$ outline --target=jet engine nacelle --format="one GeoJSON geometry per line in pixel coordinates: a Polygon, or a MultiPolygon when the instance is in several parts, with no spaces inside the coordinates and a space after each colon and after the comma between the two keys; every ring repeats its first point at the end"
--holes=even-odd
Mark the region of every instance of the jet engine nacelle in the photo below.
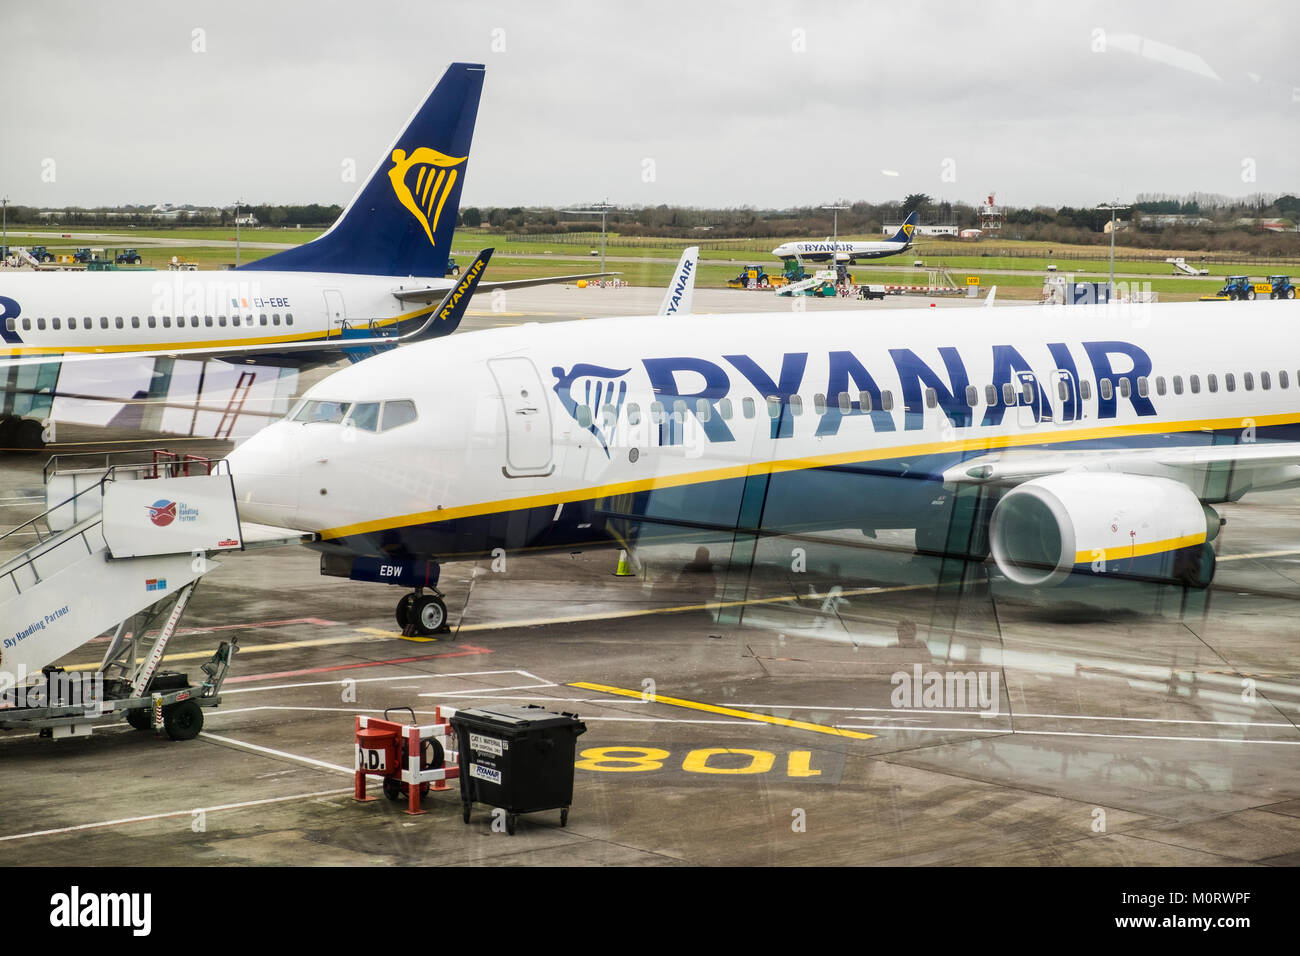
{"type": "Polygon", "coordinates": [[[1220,517],[1182,483],[1159,477],[1095,472],[1079,472],[1046,476],[1017,486],[1000,500],[992,515],[989,531],[991,553],[999,569],[1013,582],[1029,586],[1058,585],[1073,573],[1102,577],[1131,577],[1169,581],[1204,587],[1213,578],[1214,552],[1209,543],[1218,533],[1220,517]]]}

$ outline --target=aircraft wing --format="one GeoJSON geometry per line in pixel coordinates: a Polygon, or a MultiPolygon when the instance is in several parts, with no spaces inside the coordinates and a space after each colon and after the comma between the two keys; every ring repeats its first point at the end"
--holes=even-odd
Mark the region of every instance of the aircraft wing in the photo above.
{"type": "MultiPolygon", "coordinates": [[[[619,275],[619,272],[595,273],[545,277],[529,279],[493,281],[479,283],[478,287],[485,290],[523,288],[548,284],[553,284],[619,275]]],[[[422,301],[430,301],[446,291],[441,288],[428,287],[423,289],[401,290],[392,294],[402,302],[422,301]]]]}
{"type": "MultiPolygon", "coordinates": [[[[464,272],[460,281],[449,289],[432,290],[442,295],[440,306],[433,310],[420,328],[402,335],[378,336],[350,336],[340,335],[297,342],[266,343],[243,345],[220,345],[197,348],[176,348],[130,351],[55,353],[0,360],[0,369],[25,365],[164,357],[201,360],[233,360],[265,354],[292,354],[336,351],[343,355],[349,350],[379,347],[386,348],[443,336],[452,333],[458,325],[479,283],[479,279],[494,250],[489,248],[481,251],[474,261],[464,272]]],[[[403,295],[393,292],[400,299],[403,295]]]]}
{"type": "Polygon", "coordinates": [[[1106,472],[1168,478],[1184,484],[1204,500],[1235,500],[1249,491],[1300,485],[1300,442],[1249,442],[1235,445],[1178,446],[1157,449],[1089,450],[1050,452],[995,452],[969,459],[943,472],[945,485],[975,484],[1008,488],[1026,481],[1060,473],[1106,472]]]}

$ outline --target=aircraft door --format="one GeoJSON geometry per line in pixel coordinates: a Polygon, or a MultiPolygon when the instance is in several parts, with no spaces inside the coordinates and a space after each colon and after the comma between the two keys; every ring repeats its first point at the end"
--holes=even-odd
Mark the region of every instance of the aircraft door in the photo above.
{"type": "Polygon", "coordinates": [[[551,414],[548,394],[532,361],[525,357],[510,357],[489,360],[488,366],[496,382],[504,407],[506,430],[506,451],[502,473],[511,478],[547,476],[554,471],[551,414]]]}
{"type": "Polygon", "coordinates": [[[346,310],[341,291],[333,289],[323,290],[326,314],[326,320],[325,333],[327,338],[335,337],[341,334],[346,324],[347,318],[346,310]]]}

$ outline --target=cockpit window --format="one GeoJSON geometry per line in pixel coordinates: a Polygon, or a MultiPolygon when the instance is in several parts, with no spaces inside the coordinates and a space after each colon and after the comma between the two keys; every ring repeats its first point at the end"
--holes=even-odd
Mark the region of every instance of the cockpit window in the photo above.
{"type": "Polygon", "coordinates": [[[371,432],[378,431],[380,403],[375,402],[358,403],[353,406],[351,414],[346,423],[360,429],[371,432]]]}
{"type": "Polygon", "coordinates": [[[351,403],[317,400],[310,400],[303,402],[292,420],[307,423],[341,423],[351,406],[351,403]]]}
{"type": "Polygon", "coordinates": [[[416,420],[417,414],[413,401],[407,400],[386,401],[383,407],[382,424],[381,431],[387,431],[416,420]]]}

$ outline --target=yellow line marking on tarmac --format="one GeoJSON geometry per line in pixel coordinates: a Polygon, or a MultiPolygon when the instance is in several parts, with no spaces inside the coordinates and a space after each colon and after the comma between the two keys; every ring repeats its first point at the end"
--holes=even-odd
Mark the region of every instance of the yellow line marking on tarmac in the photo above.
{"type": "MultiPolygon", "coordinates": [[[[805,595],[793,594],[774,597],[703,603],[698,604],[656,608],[646,608],[623,611],[606,611],[557,617],[485,622],[461,625],[457,631],[491,630],[630,618],[641,616],[696,611],[708,611],[736,607],[777,604],[813,600],[820,602],[826,599],[826,595],[805,595]]],[[[890,587],[870,587],[843,590],[838,596],[843,597],[884,594],[937,588],[945,585],[928,583],[890,587]]]]}
{"type": "MultiPolygon", "coordinates": [[[[353,643],[359,639],[357,633],[344,636],[304,640],[277,644],[249,645],[240,645],[237,656],[244,654],[353,643]]],[[[186,660],[209,659],[214,651],[200,651],[169,654],[162,659],[162,663],[186,660]]],[[[64,669],[71,671],[98,670],[100,663],[71,665],[64,669]]],[[[372,634],[359,635],[361,640],[370,640],[391,637],[389,633],[376,631],[372,634]]]]}
{"type": "Polygon", "coordinates": [[[639,691],[586,682],[576,682],[567,685],[576,688],[590,690],[712,713],[803,730],[856,739],[873,739],[876,735],[769,715],[639,691]]]}

